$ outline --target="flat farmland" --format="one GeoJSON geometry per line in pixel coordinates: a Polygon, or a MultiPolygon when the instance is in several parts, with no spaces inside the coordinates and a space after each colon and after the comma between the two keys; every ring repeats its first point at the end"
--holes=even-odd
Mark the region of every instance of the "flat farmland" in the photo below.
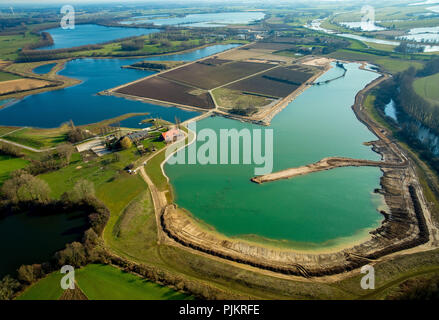
{"type": "Polygon", "coordinates": [[[228,83],[274,67],[275,65],[267,63],[261,63],[237,61],[236,62],[230,61],[230,62],[213,65],[209,65],[199,62],[161,74],[161,77],[204,89],[209,90],[224,85],[228,83]]]}
{"type": "Polygon", "coordinates": [[[277,97],[282,98],[289,95],[309,79],[312,77],[313,73],[304,72],[297,69],[280,67],[262,74],[234,83],[226,87],[227,89],[238,90],[240,91],[254,93],[271,97],[277,97]]]}
{"type": "Polygon", "coordinates": [[[275,81],[265,78],[260,75],[238,82],[226,87],[227,89],[236,90],[262,95],[269,97],[273,97],[282,98],[287,96],[298,88],[300,86],[296,85],[275,81]]]}
{"type": "Polygon", "coordinates": [[[48,86],[50,82],[42,80],[32,79],[14,79],[16,80],[12,80],[4,81],[0,82],[0,94],[4,94],[29,90],[40,88],[48,86]]]}
{"type": "Polygon", "coordinates": [[[228,113],[238,116],[251,116],[257,118],[266,117],[272,110],[276,110],[281,99],[288,97],[315,75],[320,69],[304,65],[297,59],[275,55],[271,52],[281,49],[285,49],[293,44],[283,43],[258,43],[214,55],[146,78],[108,91],[121,94],[153,100],[169,104],[201,108],[207,110],[217,109],[221,113],[228,113]]]}
{"type": "Polygon", "coordinates": [[[116,90],[117,93],[163,101],[167,102],[207,109],[211,109],[215,107],[214,103],[209,93],[206,91],[198,89],[157,76],[146,79],[116,90]]]}
{"type": "Polygon", "coordinates": [[[291,49],[292,48],[296,46],[293,44],[284,43],[270,42],[259,42],[245,48],[245,49],[242,50],[248,49],[261,50],[268,50],[271,52],[285,50],[291,49]]]}
{"type": "Polygon", "coordinates": [[[413,84],[415,90],[418,95],[425,98],[431,102],[436,105],[439,105],[439,91],[437,90],[439,81],[439,73],[430,76],[416,79],[413,84]]]}
{"type": "Polygon", "coordinates": [[[269,71],[263,74],[263,77],[277,81],[290,83],[291,84],[301,85],[309,80],[313,75],[311,71],[308,74],[307,69],[296,67],[292,67],[288,68],[280,67],[269,71]]]}
{"type": "Polygon", "coordinates": [[[222,59],[219,59],[215,57],[213,58],[205,59],[205,60],[198,62],[205,65],[209,65],[214,66],[221,65],[232,61],[228,60],[222,59]]]}

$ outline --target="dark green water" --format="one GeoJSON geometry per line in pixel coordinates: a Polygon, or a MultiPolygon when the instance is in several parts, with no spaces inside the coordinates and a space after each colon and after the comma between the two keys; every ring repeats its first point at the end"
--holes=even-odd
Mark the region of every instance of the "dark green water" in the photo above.
{"type": "Polygon", "coordinates": [[[59,214],[55,214],[44,216],[31,215],[27,213],[22,213],[9,216],[5,218],[0,218],[0,250],[2,257],[0,261],[0,278],[7,274],[15,274],[16,270],[23,264],[41,263],[49,260],[56,251],[63,249],[66,243],[81,240],[84,231],[87,224],[87,218],[85,214],[81,213],[72,213],[60,212],[59,214]]]}
{"type": "MultiPolygon", "coordinates": [[[[165,171],[170,178],[176,192],[176,200],[178,205],[187,209],[197,218],[212,226],[218,231],[232,237],[247,237],[251,235],[278,240],[287,240],[299,247],[313,248],[324,245],[333,245],[343,242],[345,238],[363,236],[367,230],[378,226],[383,217],[376,210],[382,203],[382,197],[373,193],[374,189],[379,187],[379,180],[382,174],[378,168],[342,168],[287,180],[260,185],[253,184],[249,180],[254,174],[254,165],[165,165],[165,171]]],[[[274,132],[274,171],[309,164],[329,156],[339,156],[377,160],[381,157],[362,143],[377,139],[355,116],[351,108],[356,94],[378,76],[374,73],[360,70],[358,64],[349,64],[346,77],[326,85],[311,87],[274,118],[270,127],[274,132]]],[[[208,118],[197,123],[197,130],[209,128],[217,132],[221,129],[261,128],[254,125],[222,118],[208,118]]],[[[318,80],[331,79],[338,74],[339,70],[332,69],[318,80]]]]}

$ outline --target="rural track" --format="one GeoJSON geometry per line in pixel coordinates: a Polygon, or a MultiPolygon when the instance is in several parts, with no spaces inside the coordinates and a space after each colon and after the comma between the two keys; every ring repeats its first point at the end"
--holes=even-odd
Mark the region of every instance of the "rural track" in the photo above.
{"type": "Polygon", "coordinates": [[[20,128],[19,128],[10,132],[8,132],[0,136],[0,138],[4,137],[11,134],[22,130],[28,127],[22,127],[20,128]]]}
{"type": "Polygon", "coordinates": [[[38,153],[40,153],[53,150],[57,149],[54,147],[43,149],[38,149],[27,146],[17,143],[0,138],[0,142],[1,142],[15,146],[26,150],[38,153]]]}

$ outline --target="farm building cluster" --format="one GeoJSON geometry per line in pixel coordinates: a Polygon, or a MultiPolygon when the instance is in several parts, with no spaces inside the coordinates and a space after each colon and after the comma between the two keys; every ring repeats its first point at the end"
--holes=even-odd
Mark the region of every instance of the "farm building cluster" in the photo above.
{"type": "Polygon", "coordinates": [[[128,146],[135,146],[141,155],[147,152],[155,152],[155,147],[153,141],[157,142],[162,141],[167,144],[177,141],[185,137],[185,133],[176,126],[161,126],[156,128],[151,127],[141,130],[131,131],[125,134],[121,134],[120,131],[103,137],[97,137],[76,146],[78,152],[82,153],[87,152],[99,157],[124,148],[126,141],[128,141],[128,146]],[[147,141],[151,143],[146,144],[147,141]]]}

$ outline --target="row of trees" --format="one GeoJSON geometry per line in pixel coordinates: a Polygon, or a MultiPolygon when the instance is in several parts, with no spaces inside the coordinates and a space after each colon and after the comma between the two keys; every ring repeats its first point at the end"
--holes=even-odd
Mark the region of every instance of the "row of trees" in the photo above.
{"type": "Polygon", "coordinates": [[[417,71],[412,68],[392,78],[380,85],[378,89],[374,91],[375,99],[375,106],[384,117],[384,107],[393,100],[397,113],[398,119],[396,136],[407,143],[418,152],[422,159],[429,163],[434,170],[439,173],[439,158],[435,152],[438,142],[434,139],[428,139],[420,140],[420,131],[423,126],[428,128],[437,135],[439,131],[439,109],[416,94],[413,88],[413,82],[416,76],[427,76],[439,72],[439,59],[434,59],[427,63],[424,69],[417,71]]]}
{"type": "Polygon", "coordinates": [[[0,154],[7,155],[15,157],[21,157],[24,155],[21,150],[21,149],[17,147],[10,144],[0,142],[0,154]]]}
{"type": "Polygon", "coordinates": [[[124,51],[135,51],[143,49],[145,43],[144,39],[140,39],[142,38],[123,42],[122,41],[121,48],[124,51]]]}
{"type": "MultiPolygon", "coordinates": [[[[439,134],[439,109],[437,106],[418,95],[413,88],[413,83],[417,75],[416,71],[413,67],[408,70],[398,75],[395,80],[399,88],[399,101],[404,111],[438,134],[439,134]]],[[[424,74],[427,71],[423,71],[424,74]]]]}
{"type": "Polygon", "coordinates": [[[31,174],[36,175],[54,171],[67,166],[70,164],[71,158],[75,150],[74,146],[69,143],[64,143],[58,145],[55,150],[46,152],[38,159],[29,159],[30,163],[25,170],[31,174]]]}
{"type": "Polygon", "coordinates": [[[31,50],[42,47],[51,46],[54,44],[54,41],[50,33],[46,32],[41,32],[39,41],[38,41],[34,43],[27,44],[25,48],[28,50],[31,50]]]}

